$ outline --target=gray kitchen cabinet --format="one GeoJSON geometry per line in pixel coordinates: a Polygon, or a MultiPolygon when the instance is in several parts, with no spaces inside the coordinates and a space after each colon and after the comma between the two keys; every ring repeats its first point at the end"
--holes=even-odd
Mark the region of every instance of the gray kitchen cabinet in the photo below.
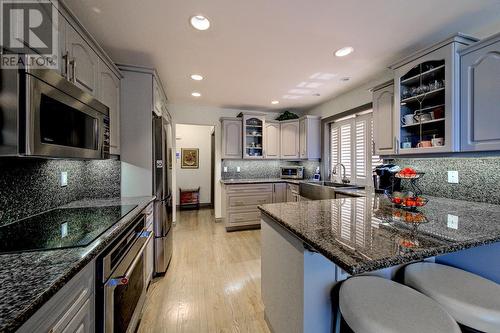
{"type": "Polygon", "coordinates": [[[288,121],[282,121],[280,125],[281,125],[281,159],[300,159],[299,128],[299,120],[290,120],[288,121]]]}
{"type": "Polygon", "coordinates": [[[281,149],[280,144],[280,123],[277,121],[266,121],[265,125],[264,136],[264,158],[269,159],[280,159],[280,153],[281,149]]]}
{"type": "Polygon", "coordinates": [[[300,118],[299,123],[299,136],[300,158],[303,159],[319,159],[321,156],[320,129],[321,125],[321,121],[319,116],[306,115],[300,118]]]}
{"type": "Polygon", "coordinates": [[[461,151],[483,151],[500,150],[500,33],[465,49],[460,52],[460,66],[461,84],[460,88],[461,98],[460,102],[461,124],[461,151]]]}
{"type": "Polygon", "coordinates": [[[373,88],[373,146],[375,155],[390,155],[396,153],[394,126],[394,86],[393,81],[391,81],[373,88]]]}
{"type": "Polygon", "coordinates": [[[95,301],[95,261],[91,261],[87,266],[68,282],[27,321],[19,328],[18,333],[45,332],[74,332],[91,333],[95,331],[95,317],[94,313],[95,301]]]}
{"type": "Polygon", "coordinates": [[[295,202],[299,201],[300,194],[299,193],[299,186],[300,185],[287,183],[286,200],[288,202],[295,202]]]}
{"type": "Polygon", "coordinates": [[[242,141],[243,132],[242,125],[242,118],[221,118],[222,136],[222,159],[241,159],[243,154],[242,141]]]}
{"type": "Polygon", "coordinates": [[[120,155],[120,78],[115,75],[115,74],[103,61],[99,60],[98,63],[99,74],[98,81],[99,86],[98,89],[98,99],[109,108],[110,128],[110,154],[120,155]]]}
{"type": "Polygon", "coordinates": [[[153,82],[153,105],[154,109],[153,111],[159,116],[161,116],[163,111],[163,100],[162,96],[161,89],[156,79],[154,79],[153,82]]]}
{"type": "Polygon", "coordinates": [[[69,66],[68,70],[69,74],[69,79],[78,87],[92,95],[97,96],[98,74],[98,55],[87,42],[76,30],[69,26],[66,26],[66,48],[68,52],[69,60],[69,66]]]}
{"type": "Polygon", "coordinates": [[[396,154],[448,153],[458,151],[460,143],[459,81],[459,51],[478,40],[461,34],[458,34],[441,42],[435,44],[408,57],[391,66],[395,73],[394,86],[394,120],[396,154]]]}
{"type": "MultiPolygon", "coordinates": [[[[154,239],[151,239],[146,246],[145,253],[145,283],[147,287],[152,279],[154,271],[154,239]]],[[[154,210],[153,204],[149,204],[149,206],[144,210],[145,214],[146,221],[145,226],[146,224],[146,231],[153,233],[154,231],[153,227],[154,217],[154,210]]]]}
{"type": "Polygon", "coordinates": [[[264,153],[263,155],[265,136],[265,131],[264,131],[266,122],[264,114],[258,114],[251,113],[247,114],[243,114],[243,159],[264,159],[264,153]]]}
{"type": "Polygon", "coordinates": [[[273,203],[279,203],[286,202],[287,200],[287,184],[285,183],[274,183],[273,186],[273,203]]]}

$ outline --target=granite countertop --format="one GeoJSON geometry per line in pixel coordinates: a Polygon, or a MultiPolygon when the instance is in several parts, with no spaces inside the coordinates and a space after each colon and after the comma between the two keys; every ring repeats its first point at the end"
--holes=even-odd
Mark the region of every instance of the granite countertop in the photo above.
{"type": "Polygon", "coordinates": [[[134,209],[114,224],[89,245],[84,247],[4,254],[0,254],[0,332],[6,332],[15,331],[26,321],[72,278],[113,241],[123,229],[130,225],[134,219],[155,197],[144,197],[105,199],[88,199],[73,202],[60,208],[92,207],[118,205],[137,205],[134,209]]]}
{"type": "Polygon", "coordinates": [[[311,247],[335,263],[351,275],[372,271],[456,251],[500,241],[500,205],[480,203],[434,197],[430,197],[427,206],[418,209],[420,214],[410,213],[394,207],[389,200],[380,194],[366,192],[367,196],[326,200],[260,205],[261,211],[311,247]],[[449,221],[449,215],[456,216],[457,222],[449,221]],[[412,220],[418,222],[403,222],[412,220]],[[423,219],[424,223],[417,223],[423,219]]]}
{"type": "Polygon", "coordinates": [[[270,183],[284,183],[299,184],[302,182],[311,182],[314,180],[293,179],[271,178],[255,178],[251,179],[221,179],[220,182],[225,185],[244,184],[249,184],[270,183]]]}

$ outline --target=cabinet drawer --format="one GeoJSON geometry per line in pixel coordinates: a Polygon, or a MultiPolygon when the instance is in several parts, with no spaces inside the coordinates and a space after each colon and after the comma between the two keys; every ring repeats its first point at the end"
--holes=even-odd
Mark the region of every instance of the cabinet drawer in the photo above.
{"type": "Polygon", "coordinates": [[[242,194],[240,193],[260,192],[258,193],[265,192],[272,192],[273,190],[273,185],[274,184],[271,183],[267,184],[249,184],[227,185],[226,188],[226,192],[229,193],[237,193],[242,194]]]}
{"type": "Polygon", "coordinates": [[[260,222],[261,214],[259,210],[258,209],[254,211],[254,210],[246,212],[229,212],[228,215],[228,223],[231,224],[238,224],[242,225],[253,224],[259,224],[260,222]]]}
{"type": "Polygon", "coordinates": [[[272,203],[272,192],[270,193],[259,193],[243,195],[232,195],[228,197],[228,208],[249,207],[255,207],[259,205],[265,204],[272,203]]]}

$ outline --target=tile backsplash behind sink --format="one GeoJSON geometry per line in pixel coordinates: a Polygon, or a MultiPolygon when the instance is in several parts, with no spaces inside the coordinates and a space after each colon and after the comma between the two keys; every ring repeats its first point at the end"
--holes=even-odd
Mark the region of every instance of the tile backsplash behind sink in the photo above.
{"type": "Polygon", "coordinates": [[[265,178],[280,178],[281,166],[300,165],[304,166],[304,179],[309,179],[313,177],[316,169],[320,164],[318,161],[293,161],[293,162],[277,160],[223,160],[221,168],[221,179],[242,179],[265,178]],[[228,172],[224,172],[224,167],[228,167],[228,172]],[[240,172],[237,172],[237,167],[240,167],[240,172]]]}
{"type": "Polygon", "coordinates": [[[63,205],[72,201],[87,198],[108,198],[120,196],[120,161],[114,160],[79,161],[73,160],[54,160],[19,158],[2,158],[0,162],[0,225],[4,225],[29,216],[63,205]],[[60,186],[60,174],[63,170],[68,173],[68,185],[64,187],[60,186]]]}
{"type": "Polygon", "coordinates": [[[417,182],[424,194],[441,197],[464,200],[500,204],[500,156],[493,157],[447,157],[425,158],[398,158],[389,161],[403,167],[411,167],[426,174],[417,182]],[[457,184],[448,183],[448,171],[458,171],[459,183],[457,184]]]}

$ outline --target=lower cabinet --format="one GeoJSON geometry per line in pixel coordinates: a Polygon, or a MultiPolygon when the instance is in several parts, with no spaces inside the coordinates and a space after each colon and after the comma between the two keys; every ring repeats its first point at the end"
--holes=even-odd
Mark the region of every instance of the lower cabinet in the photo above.
{"type": "MultiPolygon", "coordinates": [[[[145,254],[146,254],[145,267],[146,265],[145,272],[145,282],[147,287],[152,279],[154,271],[154,238],[152,238],[146,247],[145,254]]],[[[153,208],[153,204],[151,204],[145,209],[146,215],[146,231],[150,232],[154,232],[153,228],[154,228],[153,224],[154,220],[153,208]]]]}
{"type": "Polygon", "coordinates": [[[26,322],[19,328],[18,333],[45,332],[57,333],[58,332],[65,332],[91,333],[95,331],[94,305],[95,303],[95,261],[92,261],[60,290],[44,305],[26,322]]]}
{"type": "Polygon", "coordinates": [[[228,231],[246,228],[260,227],[261,213],[257,206],[265,204],[283,202],[287,201],[286,191],[287,187],[287,183],[267,183],[263,184],[227,184],[223,186],[223,208],[225,226],[228,231]]]}
{"type": "Polygon", "coordinates": [[[287,186],[286,193],[286,201],[289,202],[295,202],[299,201],[300,196],[299,193],[299,186],[300,185],[287,183],[286,186],[287,186]]]}

